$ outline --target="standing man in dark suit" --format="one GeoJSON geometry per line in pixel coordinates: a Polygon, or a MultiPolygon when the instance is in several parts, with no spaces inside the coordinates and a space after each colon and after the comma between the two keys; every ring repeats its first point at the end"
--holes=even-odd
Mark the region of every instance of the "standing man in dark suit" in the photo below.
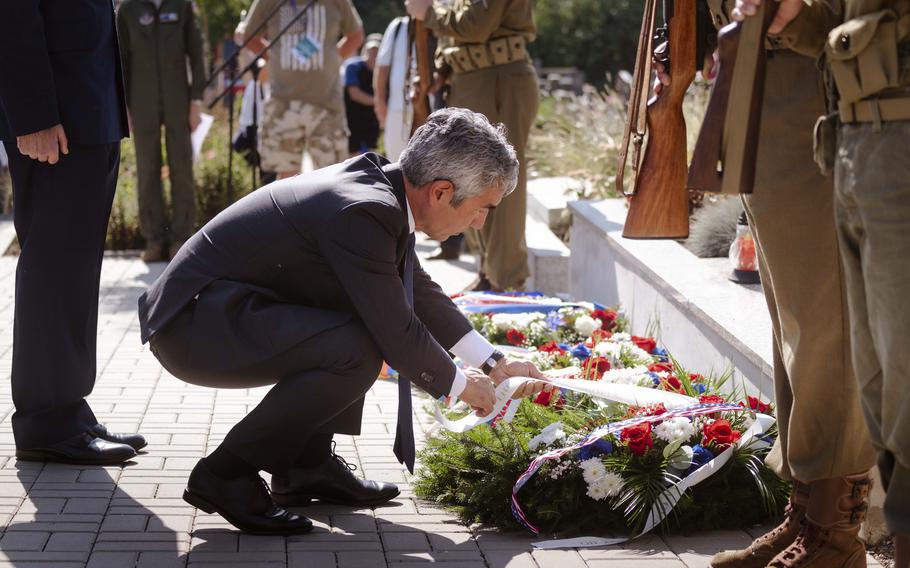
{"type": "MultiPolygon", "coordinates": [[[[229,207],[191,238],[138,304],[143,338],[170,373],[190,383],[222,388],[243,388],[275,384],[260,404],[230,431],[221,445],[192,470],[184,499],[207,512],[218,512],[241,530],[262,534],[289,534],[309,531],[311,522],[274,505],[301,505],[314,498],[353,506],[375,506],[398,495],[395,485],[357,479],[331,449],[332,433],[359,434],[364,397],[385,360],[401,373],[395,455],[413,471],[414,447],[409,379],[436,398],[458,397],[480,412],[490,412],[494,401],[493,384],[510,376],[544,377],[531,363],[508,361],[483,338],[420,267],[414,249],[414,230],[421,230],[437,240],[482,225],[487,215],[516,185],[519,164],[501,126],[494,127],[482,115],[463,109],[447,109],[435,112],[415,134],[397,165],[371,153],[320,170],[270,184],[229,207]],[[258,473],[261,469],[273,473],[274,503],[258,473]],[[456,368],[447,351],[482,370],[456,368]]],[[[519,395],[541,390],[543,382],[526,383],[519,395]]]]}
{"type": "Polygon", "coordinates": [[[133,457],[146,442],[141,436],[110,433],[95,417],[84,398],[92,391],[96,372],[96,336],[99,283],[106,229],[118,174],[120,139],[128,135],[113,9],[110,0],[27,0],[0,3],[0,139],[8,144],[15,205],[14,220],[21,251],[17,267],[12,374],[12,395],[16,410],[12,420],[18,459],[86,464],[117,464],[133,457]]]}

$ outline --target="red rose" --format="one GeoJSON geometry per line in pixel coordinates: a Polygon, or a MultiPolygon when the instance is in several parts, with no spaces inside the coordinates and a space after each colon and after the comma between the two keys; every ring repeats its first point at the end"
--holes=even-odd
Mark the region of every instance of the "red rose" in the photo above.
{"type": "Polygon", "coordinates": [[[703,395],[699,397],[699,402],[703,404],[724,404],[727,402],[722,396],[716,395],[703,395]]]}
{"type": "Polygon", "coordinates": [[[512,328],[507,331],[506,336],[507,341],[511,344],[515,346],[521,346],[525,341],[525,335],[520,331],[516,329],[512,328]]]}
{"type": "Polygon", "coordinates": [[[605,372],[611,369],[611,365],[609,360],[603,357],[589,357],[584,364],[584,373],[586,378],[595,379],[600,380],[605,372]]]}
{"type": "Polygon", "coordinates": [[[648,365],[648,371],[655,372],[671,372],[674,370],[672,364],[668,362],[656,362],[648,365]]]}
{"type": "Polygon", "coordinates": [[[646,352],[651,353],[656,347],[656,340],[653,338],[649,338],[634,336],[632,336],[631,339],[634,344],[646,352]]]}
{"type": "Polygon", "coordinates": [[[617,314],[614,310],[608,310],[596,309],[591,312],[591,318],[598,319],[601,321],[601,329],[608,331],[613,330],[616,324],[617,314]]]}
{"type": "MultiPolygon", "coordinates": [[[[761,402],[759,398],[751,396],[747,396],[748,406],[751,410],[761,413],[765,413],[770,410],[771,405],[766,403],[761,402]]],[[[742,401],[738,404],[743,407],[747,407],[742,401]]]]}
{"type": "Polygon", "coordinates": [[[661,379],[661,385],[663,390],[685,394],[685,390],[681,382],[675,375],[670,375],[661,379]]]}
{"type": "Polygon", "coordinates": [[[549,406],[552,396],[552,391],[541,391],[534,400],[534,403],[543,406],[549,406]]]}
{"type": "Polygon", "coordinates": [[[621,431],[620,439],[627,444],[631,452],[636,455],[640,456],[646,453],[649,449],[653,447],[653,440],[651,436],[651,424],[645,421],[644,423],[626,428],[621,431]]]}
{"type": "Polygon", "coordinates": [[[723,419],[718,419],[703,426],[703,445],[713,445],[719,449],[723,449],[729,446],[735,442],[741,437],[741,433],[733,429],[729,422],[723,419]]]}
{"type": "Polygon", "coordinates": [[[697,382],[701,382],[704,380],[704,376],[700,374],[694,373],[690,373],[689,376],[690,382],[696,383],[697,382]]]}
{"type": "Polygon", "coordinates": [[[612,333],[603,329],[597,329],[592,332],[591,338],[592,347],[595,345],[608,339],[612,336],[612,333]]]}
{"type": "Polygon", "coordinates": [[[538,352],[551,353],[557,353],[561,354],[566,352],[565,350],[559,347],[556,341],[551,341],[545,343],[538,348],[538,352]]]}

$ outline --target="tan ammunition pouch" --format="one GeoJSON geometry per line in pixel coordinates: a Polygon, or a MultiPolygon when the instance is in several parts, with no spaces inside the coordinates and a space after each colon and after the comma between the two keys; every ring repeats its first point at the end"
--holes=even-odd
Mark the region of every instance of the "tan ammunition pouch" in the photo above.
{"type": "Polygon", "coordinates": [[[522,60],[529,60],[525,37],[517,35],[496,38],[484,44],[470,44],[445,47],[442,52],[443,59],[453,70],[455,74],[463,73],[505,64],[522,60]]]}
{"type": "Polygon", "coordinates": [[[852,19],[835,28],[829,33],[825,48],[828,63],[839,93],[841,104],[851,104],[901,85],[902,73],[906,81],[908,73],[902,67],[899,44],[910,35],[910,14],[899,19],[893,10],[886,9],[852,19]]]}
{"type": "Polygon", "coordinates": [[[886,122],[910,120],[910,91],[903,96],[886,97],[877,97],[852,103],[846,103],[842,101],[837,105],[841,123],[871,122],[886,122]]]}

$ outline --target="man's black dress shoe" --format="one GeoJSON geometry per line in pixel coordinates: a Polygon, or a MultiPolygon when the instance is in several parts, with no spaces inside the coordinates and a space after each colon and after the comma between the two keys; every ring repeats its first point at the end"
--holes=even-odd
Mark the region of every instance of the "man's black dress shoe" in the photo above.
{"type": "Polygon", "coordinates": [[[147,445],[145,438],[141,434],[135,433],[118,433],[110,432],[104,424],[99,423],[90,428],[90,433],[101,439],[116,443],[125,444],[132,447],[134,450],[139,451],[147,445]]]}
{"type": "Polygon", "coordinates": [[[333,452],[331,457],[317,467],[302,469],[293,469],[285,476],[273,475],[272,484],[274,502],[284,506],[307,506],[313,498],[336,504],[365,507],[379,505],[387,502],[399,495],[400,489],[395,484],[360,479],[351,472],[357,468],[333,452]]]}
{"type": "Polygon", "coordinates": [[[46,447],[17,449],[16,454],[17,459],[25,461],[53,462],[84,465],[113,465],[122,463],[136,456],[136,451],[129,445],[107,441],[87,433],[82,433],[72,438],[46,447]]]}
{"type": "Polygon", "coordinates": [[[207,513],[218,513],[234,526],[246,533],[260,535],[289,535],[306,533],[313,529],[312,522],[306,517],[289,512],[275,505],[270,496],[266,482],[257,474],[226,480],[215,476],[201,459],[191,473],[182,499],[207,513]]]}

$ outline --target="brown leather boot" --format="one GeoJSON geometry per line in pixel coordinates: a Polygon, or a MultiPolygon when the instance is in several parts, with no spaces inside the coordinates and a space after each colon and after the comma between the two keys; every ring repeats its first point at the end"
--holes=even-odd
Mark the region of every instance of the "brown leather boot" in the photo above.
{"type": "Polygon", "coordinates": [[[864,568],[866,564],[866,552],[864,543],[857,537],[867,509],[867,498],[872,486],[872,481],[867,472],[848,476],[820,480],[809,483],[809,498],[806,508],[806,517],[799,534],[793,544],[776,556],[767,566],[777,568],[864,568]]]}
{"type": "Polygon", "coordinates": [[[904,533],[898,533],[893,535],[894,552],[895,552],[894,568],[910,568],[910,534],[904,533]]]}
{"type": "Polygon", "coordinates": [[[795,480],[789,502],[785,510],[785,515],[782,523],[767,533],[757,538],[746,549],[724,551],[717,554],[712,558],[710,566],[714,568],[764,568],[778,554],[795,541],[806,512],[806,507],[809,497],[809,485],[795,480]]]}

